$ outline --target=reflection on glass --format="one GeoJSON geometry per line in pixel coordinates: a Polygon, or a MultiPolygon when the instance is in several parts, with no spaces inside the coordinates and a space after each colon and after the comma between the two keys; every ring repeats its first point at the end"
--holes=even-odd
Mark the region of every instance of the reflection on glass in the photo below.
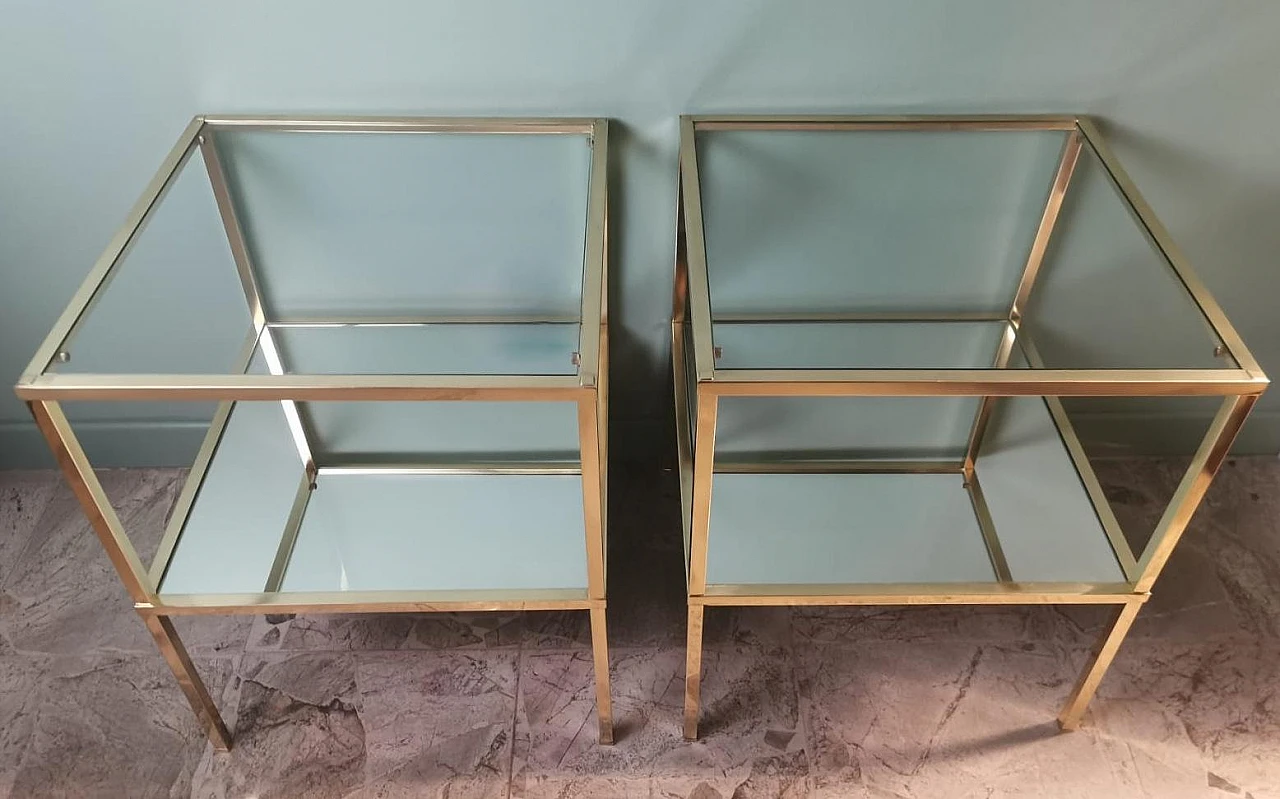
{"type": "Polygon", "coordinates": [[[1042,397],[1008,397],[997,400],[984,442],[976,462],[976,471],[1013,580],[1023,582],[1080,582],[1121,583],[1126,579],[1084,484],[1080,480],[1071,457],[1042,397]]]}
{"type": "Polygon", "coordinates": [[[266,301],[276,320],[337,314],[376,317],[442,314],[541,314],[575,317],[580,313],[590,149],[587,136],[321,133],[221,131],[216,139],[266,301]]]}
{"type": "MultiPolygon", "coordinates": [[[[496,374],[573,375],[580,322],[591,150],[587,135],[374,134],[220,130],[208,134],[225,173],[231,208],[239,224],[269,323],[311,323],[312,327],[276,331],[290,372],[300,374],[496,374]],[[421,325],[434,317],[473,324],[421,325]],[[361,326],[408,322],[418,327],[361,326]]],[[[238,272],[200,148],[195,149],[112,272],[65,348],[70,360],[51,366],[62,373],[149,374],[236,374],[252,324],[245,288],[238,272]]]]}
{"type": "Polygon", "coordinates": [[[908,369],[986,368],[992,365],[1006,327],[1005,322],[957,322],[739,323],[717,322],[713,328],[713,336],[720,353],[716,366],[721,369],[908,369]]]}
{"type": "Polygon", "coordinates": [[[722,131],[700,132],[697,137],[700,184],[713,315],[749,313],[888,311],[1001,312],[1008,309],[1040,219],[1066,134],[1060,131],[943,132],[939,131],[722,131]]]}
{"type": "Polygon", "coordinates": [[[1020,309],[1018,336],[1037,368],[1064,369],[1226,368],[1235,366],[1172,266],[1147,233],[1090,145],[1082,147],[1057,217],[1044,215],[1056,174],[1070,149],[1065,131],[770,131],[721,129],[699,132],[696,139],[714,343],[718,369],[999,368],[996,345],[1023,275],[1035,275],[1026,307],[1020,309]],[[1043,221],[1051,234],[1038,270],[1031,270],[1032,244],[1043,221]]]}
{"type": "Polygon", "coordinates": [[[573,375],[578,371],[573,359],[578,347],[580,325],[576,324],[454,324],[273,326],[271,331],[287,374],[364,374],[573,375]]]}
{"type": "Polygon", "coordinates": [[[1214,352],[1218,342],[1205,318],[1162,253],[1146,233],[1093,150],[1085,146],[1074,172],[1027,309],[1022,334],[1031,338],[1047,368],[1224,368],[1236,366],[1229,356],[1220,357],[1214,352]]]}
{"type": "Polygon", "coordinates": [[[995,579],[972,508],[957,475],[821,474],[799,475],[716,474],[712,492],[707,574],[709,584],[845,584],[975,582],[990,582],[995,579]]]}
{"type": "Polygon", "coordinates": [[[1085,480],[1096,480],[1106,505],[1135,555],[1140,556],[1194,454],[1209,430],[1210,422],[1224,401],[1222,397],[1072,397],[1059,399],[1066,435],[1075,437],[1080,443],[1077,469],[1085,480]]]}
{"type": "Polygon", "coordinates": [[[211,373],[220,374],[239,371],[238,357],[252,327],[248,309],[199,151],[193,153],[126,253],[66,346],[70,361],[52,365],[59,373],[211,373]]]}
{"type": "Polygon", "coordinates": [[[254,593],[263,591],[304,471],[279,402],[241,402],[235,405],[159,589],[163,594],[254,593]]]}

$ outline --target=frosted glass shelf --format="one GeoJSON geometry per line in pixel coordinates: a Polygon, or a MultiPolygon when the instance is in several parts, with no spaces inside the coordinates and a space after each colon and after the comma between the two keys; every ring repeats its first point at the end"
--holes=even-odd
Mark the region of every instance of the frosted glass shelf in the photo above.
{"type": "MultiPolygon", "coordinates": [[[[385,591],[507,591],[587,588],[581,475],[574,474],[413,474],[322,469],[305,504],[279,585],[281,592],[385,591]]],[[[304,477],[279,403],[241,402],[234,409],[160,586],[159,595],[256,594],[266,591],[304,477]]]]}

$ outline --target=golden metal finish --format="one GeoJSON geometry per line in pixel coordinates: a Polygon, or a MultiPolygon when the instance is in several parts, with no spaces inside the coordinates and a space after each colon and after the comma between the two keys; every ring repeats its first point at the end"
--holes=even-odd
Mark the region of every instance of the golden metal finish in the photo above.
{"type": "Polygon", "coordinates": [[[471,375],[159,375],[72,375],[44,374],[16,387],[15,392],[24,399],[125,400],[167,399],[178,400],[346,400],[521,401],[530,400],[572,401],[591,391],[580,386],[577,376],[471,375]]]}
{"type": "Polygon", "coordinates": [[[718,474],[962,474],[963,464],[943,461],[890,461],[868,460],[864,461],[836,460],[787,460],[768,462],[742,462],[721,460],[715,464],[714,472],[718,474]]]}
{"type": "Polygon", "coordinates": [[[216,133],[212,130],[204,130],[198,138],[200,149],[238,275],[250,314],[252,325],[256,331],[261,331],[266,321],[267,315],[249,252],[230,192],[216,144],[216,133]]]}
{"type": "Polygon", "coordinates": [[[702,384],[709,392],[721,396],[1038,396],[1049,394],[1064,396],[1195,396],[1260,393],[1267,385],[1266,379],[1238,369],[1094,370],[1047,369],[1043,370],[941,370],[797,370],[716,370],[714,379],[702,384]]]}
{"type": "Polygon", "coordinates": [[[154,208],[159,205],[195,148],[197,137],[204,125],[199,117],[191,121],[165,159],[137,202],[132,208],[120,230],[116,233],[40,346],[20,378],[20,384],[27,383],[45,372],[59,353],[65,350],[67,341],[73,336],[79,323],[105,288],[118,264],[122,261],[145,226],[154,208]]]}
{"type": "Polygon", "coordinates": [[[697,425],[694,446],[694,465],[690,555],[688,569],[688,590],[691,595],[699,595],[705,592],[711,497],[714,466],[714,446],[717,404],[717,398],[713,395],[702,393],[702,385],[698,384],[697,425]]]}
{"type": "Polygon", "coordinates": [[[735,585],[708,584],[706,594],[690,597],[690,602],[713,606],[817,606],[872,605],[998,604],[1117,604],[1133,598],[1132,585],[1127,583],[1100,584],[1078,583],[992,583],[873,584],[735,585]]]}
{"type": "Polygon", "coordinates": [[[697,115],[689,118],[698,130],[789,130],[932,131],[1075,130],[1077,116],[1033,115],[1005,116],[993,115],[948,116],[918,115],[792,117],[751,115],[697,115]]]}
{"type": "Polygon", "coordinates": [[[687,260],[688,288],[691,320],[693,327],[694,361],[698,381],[711,380],[714,370],[713,343],[708,275],[693,120],[689,117],[682,117],[679,153],[679,177],[683,213],[684,253],[687,260]]]}
{"type": "Polygon", "coordinates": [[[1008,313],[1009,320],[1016,325],[1020,322],[1026,310],[1029,298],[1036,280],[1081,150],[1082,138],[1078,131],[1073,130],[1067,137],[1060,163],[1050,190],[1050,194],[1027,261],[1008,313]]]}
{"type": "Polygon", "coordinates": [[[1012,583],[1011,573],[1000,543],[994,523],[981,488],[980,482],[976,472],[966,476],[965,487],[969,494],[976,518],[997,580],[1002,583],[1012,583]]]}
{"type": "Polygon", "coordinates": [[[595,679],[595,691],[598,719],[598,739],[601,744],[614,744],[614,738],[610,684],[610,668],[606,629],[606,608],[601,604],[590,609],[590,617],[595,679]]]}
{"type": "Polygon", "coordinates": [[[684,725],[684,738],[690,741],[696,740],[699,714],[704,607],[704,603],[691,601],[688,607],[685,684],[684,725]]]}
{"type": "Polygon", "coordinates": [[[310,473],[303,470],[293,505],[291,506],[276,554],[263,590],[267,593],[276,593],[280,591],[284,576],[293,553],[297,538],[308,503],[315,486],[310,473]]]}
{"type": "Polygon", "coordinates": [[[687,259],[687,232],[685,226],[685,216],[683,182],[678,169],[676,200],[676,232],[673,286],[672,321],[676,324],[683,324],[689,321],[690,314],[686,311],[689,304],[689,279],[687,259]]]}
{"type": "Polygon", "coordinates": [[[231,736],[220,716],[214,703],[198,675],[170,620],[164,616],[143,614],[142,618],[200,722],[205,729],[215,748],[222,751],[229,751],[231,744],[231,736]]]}
{"type": "Polygon", "coordinates": [[[109,499],[104,491],[66,417],[57,402],[31,402],[29,407],[38,427],[44,435],[70,487],[75,495],[131,598],[136,602],[147,602],[153,594],[153,586],[109,499]]]}
{"type": "Polygon", "coordinates": [[[345,591],[185,595],[164,593],[151,602],[136,603],[135,608],[142,613],[158,613],[171,616],[182,615],[290,613],[404,613],[518,610],[583,610],[603,605],[604,600],[592,600],[583,589],[540,589],[534,590],[412,591],[345,591]]]}
{"type": "MultiPolygon", "coordinates": [[[[200,146],[214,194],[255,330],[259,331],[259,344],[270,374],[283,376],[286,372],[271,330],[265,327],[267,314],[252,262],[217,149],[214,130],[207,130],[200,138],[200,146]]],[[[292,400],[281,400],[282,408],[301,460],[308,471],[314,472],[315,464],[308,441],[308,437],[297,404],[292,400]]]]}
{"type": "Polygon", "coordinates": [[[582,292],[582,304],[579,352],[581,357],[579,375],[582,386],[595,386],[600,368],[602,320],[604,300],[604,277],[606,257],[606,228],[608,125],[607,120],[601,119],[593,123],[590,180],[588,192],[588,213],[582,292]]]}
{"type": "Polygon", "coordinates": [[[1266,386],[1266,380],[1260,367],[1217,302],[1209,292],[1133,182],[1114,155],[1093,121],[1085,116],[1079,119],[1080,130],[1152,243],[1160,250],[1204,315],[1219,340],[1228,350],[1241,369],[1262,380],[1259,392],[1266,386]]]}
{"type": "Polygon", "coordinates": [[[676,219],[676,232],[671,335],[673,397],[676,422],[677,466],[680,489],[683,544],[686,584],[688,580],[692,540],[693,452],[694,431],[690,413],[696,414],[696,397],[689,379],[689,359],[692,355],[685,346],[690,323],[688,308],[690,302],[687,257],[687,240],[684,219],[683,181],[678,179],[676,219]]]}
{"type": "Polygon", "coordinates": [[[174,551],[176,547],[225,429],[235,402],[223,401],[217,407],[208,430],[176,501],[170,512],[165,531],[153,559],[148,573],[151,585],[160,587],[174,551]]]}
{"type": "Polygon", "coordinates": [[[860,323],[881,322],[954,323],[1007,322],[1007,315],[990,312],[955,312],[947,313],[878,311],[869,312],[753,313],[722,313],[714,315],[714,322],[734,324],[761,323],[797,323],[852,322],[860,323]]]}
{"type": "Polygon", "coordinates": [[[672,330],[674,405],[676,421],[677,465],[680,488],[684,554],[687,581],[691,541],[693,478],[692,430],[690,429],[688,400],[690,389],[686,368],[683,325],[673,321],[672,330]]]}
{"type": "MultiPolygon", "coordinates": [[[[599,455],[599,488],[602,508],[601,547],[604,566],[602,577],[607,590],[608,519],[609,473],[609,341],[607,325],[601,325],[600,369],[597,377],[596,402],[597,436],[599,455]]],[[[606,281],[602,292],[607,296],[607,271],[606,281]]]]}
{"type": "Polygon", "coordinates": [[[599,423],[596,404],[593,398],[580,401],[578,405],[579,430],[581,454],[585,528],[588,574],[588,594],[593,599],[605,599],[605,555],[603,539],[603,499],[599,444],[599,423]]]}
{"type": "MultiPolygon", "coordinates": [[[[149,579],[152,586],[161,586],[168,565],[222,436],[234,405],[232,401],[224,401],[219,404],[178,497],[170,513],[165,532],[154,556],[149,571],[149,579]]],[[[256,350],[259,330],[251,330],[242,346],[236,362],[236,371],[243,373],[248,367],[256,350]]]]}
{"type": "Polygon", "coordinates": [[[1137,565],[1135,557],[1101,485],[1064,407],[1059,397],[1045,396],[1044,400],[1061,440],[1073,463],[1078,477],[1092,504],[1099,522],[1104,530],[1126,579],[1137,580],[1137,565]]]}
{"type": "Polygon", "coordinates": [[[1088,705],[1137,615],[1142,604],[1136,601],[1121,606],[1116,612],[1115,617],[1096,645],[1089,663],[1079,678],[1059,716],[1059,724],[1063,730],[1071,731],[1077,728],[1088,705]]]}
{"type": "MultiPolygon", "coordinates": [[[[973,479],[975,465],[986,431],[996,398],[991,396],[984,396],[980,401],[971,430],[963,463],[963,471],[967,480],[973,479]]],[[[1006,369],[1012,352],[1017,333],[1015,326],[1007,320],[993,360],[993,369],[1006,369]]]]}
{"type": "Polygon", "coordinates": [[[313,328],[362,327],[415,327],[450,324],[578,324],[582,321],[578,315],[553,315],[435,314],[424,316],[362,316],[342,315],[274,317],[267,325],[271,328],[313,328]]]}
{"type": "Polygon", "coordinates": [[[443,461],[438,463],[424,464],[379,464],[357,465],[337,464],[320,466],[317,470],[317,475],[346,476],[380,474],[413,475],[441,474],[456,475],[478,474],[491,475],[509,474],[516,475],[573,475],[582,473],[579,462],[531,461],[458,462],[443,461]]]}
{"type": "MultiPolygon", "coordinates": [[[[1136,580],[1138,571],[1135,557],[1075,430],[1059,397],[1045,396],[1044,401],[1062,442],[1070,457],[1080,480],[1093,506],[1097,517],[1106,534],[1118,562],[1127,580],[1136,580]]],[[[1044,364],[1030,336],[1024,332],[1019,337],[1019,345],[1029,364],[1034,368],[1041,368],[1044,364]]]]}
{"type": "Polygon", "coordinates": [[[169,620],[175,615],[294,613],[378,613],[572,609],[590,612],[601,742],[613,740],[605,619],[607,484],[608,122],[603,119],[412,118],[219,116],[193,119],[14,387],[27,403],[140,614],[215,746],[226,750],[231,738],[169,620]],[[237,208],[218,153],[216,137],[223,129],[305,132],[548,134],[589,136],[592,148],[581,311],[577,316],[469,314],[382,317],[344,316],[273,318],[263,298],[237,208]],[[319,474],[464,474],[582,475],[588,588],[537,590],[280,592],[309,498],[319,474]],[[199,146],[253,324],[234,374],[64,374],[49,370],[193,152],[199,146]],[[300,458],[298,491],[262,593],[181,595],[157,592],[238,401],[280,401],[300,458]],[[316,463],[300,401],[554,401],[575,403],[579,412],[580,460],[396,463],[316,463]],[[418,326],[434,324],[581,324],[576,375],[322,375],[288,374],[272,332],[277,328],[355,326],[418,326]],[[57,401],[62,400],[213,400],[219,403],[149,571],[141,564],[57,401]],[[259,348],[271,374],[246,374],[249,364],[259,348]]]}
{"type": "Polygon", "coordinates": [[[205,115],[202,121],[213,129],[259,129],[280,132],[469,133],[517,134],[592,134],[594,125],[600,120],[591,118],[457,117],[389,117],[335,116],[317,117],[274,115],[251,116],[241,115],[205,115]]]}
{"type": "Polygon", "coordinates": [[[1062,714],[1063,728],[1074,728],[1242,423],[1268,380],[1100,138],[1091,120],[1067,116],[1011,117],[807,117],[699,116],[682,118],[672,336],[672,351],[682,492],[687,534],[689,632],[686,670],[685,735],[692,740],[697,733],[703,609],[707,606],[1010,604],[1101,604],[1118,606],[1118,614],[1062,714]],[[917,131],[1060,130],[1068,133],[1028,257],[1008,307],[998,312],[790,312],[717,315],[711,307],[699,186],[696,133],[727,130],[917,131]],[[971,583],[818,585],[707,585],[706,580],[710,508],[715,473],[878,473],[957,473],[966,488],[994,570],[991,582],[971,583]],[[1097,155],[1153,244],[1166,255],[1174,271],[1204,313],[1206,324],[1239,366],[1219,369],[1046,369],[1021,329],[1074,169],[1085,152],[1097,155]],[[1042,396],[1126,581],[1111,583],[1017,582],[1005,556],[977,474],[983,441],[997,397],[1042,396]],[[719,397],[981,397],[961,463],[798,460],[769,463],[747,460],[714,461],[716,403],[719,397]],[[1222,396],[1225,402],[1142,557],[1135,560],[1059,398],[1071,396],[1222,396]],[[990,369],[725,369],[716,367],[712,322],[720,323],[1002,322],[1005,327],[990,369]],[[1022,345],[1031,368],[1008,368],[1014,345],[1022,345]],[[696,365],[694,382],[687,379],[684,365],[692,357],[696,365]],[[686,410],[695,402],[693,431],[686,410]]]}
{"type": "Polygon", "coordinates": [[[1172,552],[1222,463],[1228,455],[1231,446],[1257,400],[1256,396],[1226,398],[1223,403],[1206,436],[1155,529],[1137,565],[1139,575],[1134,590],[1149,591],[1172,552]]]}
{"type": "MultiPolygon", "coordinates": [[[[300,459],[306,470],[314,472],[316,466],[309,442],[309,437],[296,402],[291,399],[282,399],[281,404],[283,413],[300,459]]],[[[275,342],[272,330],[268,327],[261,331],[259,345],[270,374],[279,376],[287,373],[275,342]]]]}

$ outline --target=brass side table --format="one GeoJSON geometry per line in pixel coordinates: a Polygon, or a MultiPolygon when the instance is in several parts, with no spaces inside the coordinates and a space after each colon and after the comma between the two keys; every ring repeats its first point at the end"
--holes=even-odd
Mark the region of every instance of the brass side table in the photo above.
{"type": "Polygon", "coordinates": [[[606,297],[607,121],[600,119],[204,117],[193,119],[17,384],[142,618],[216,747],[227,749],[232,739],[170,621],[181,614],[348,613],[577,609],[590,612],[600,741],[612,741],[605,607],[607,340],[606,297]],[[100,442],[76,436],[79,422],[151,422],[138,450],[192,465],[153,562],[142,563],[89,462],[100,442]]]}
{"type": "Polygon", "coordinates": [[[697,736],[703,617],[707,606],[1091,603],[1117,609],[1059,717],[1063,729],[1075,727],[1267,379],[1087,117],[709,117],[683,118],[672,340],[687,561],[688,609],[685,737],[697,736]],[[1154,532],[1121,529],[1095,474],[1097,458],[1177,448],[1192,428],[1190,465],[1154,532]]]}

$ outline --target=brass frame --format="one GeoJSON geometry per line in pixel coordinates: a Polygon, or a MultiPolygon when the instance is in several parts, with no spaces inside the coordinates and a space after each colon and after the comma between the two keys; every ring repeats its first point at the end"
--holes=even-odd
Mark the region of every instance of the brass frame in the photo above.
{"type": "Polygon", "coordinates": [[[1074,730],[1149,591],[1268,379],[1126,174],[1089,118],[1076,116],[868,117],[684,116],[681,121],[672,330],[672,358],[687,567],[688,617],[684,735],[696,739],[699,713],[703,617],[707,606],[798,605],[1056,604],[1110,604],[1118,609],[1058,718],[1063,729],[1074,730]],[[1004,314],[795,314],[716,317],[716,321],[804,321],[914,319],[1005,322],[1005,330],[990,369],[721,370],[716,365],[695,134],[702,130],[1060,130],[1068,135],[1047,196],[1045,208],[1012,303],[1004,314]],[[997,581],[990,583],[823,585],[708,585],[706,579],[712,483],[715,472],[956,473],[963,476],[997,581]],[[1020,325],[1074,169],[1087,146],[1098,158],[1151,243],[1162,252],[1204,316],[1208,327],[1236,366],[1220,369],[1045,369],[1020,325]],[[1011,577],[973,468],[992,407],[1000,396],[1042,396],[1116,555],[1126,582],[1113,584],[1017,583],[1011,577]],[[856,461],[776,464],[725,463],[714,460],[717,402],[720,396],[980,396],[964,459],[956,463],[877,463],[856,461]],[[1064,396],[1145,396],[1222,396],[1222,405],[1145,551],[1137,556],[1130,550],[1058,398],[1064,396]],[[1016,345],[1034,369],[1005,369],[1016,345]]]}
{"type": "Polygon", "coordinates": [[[381,613],[566,609],[590,612],[600,741],[611,744],[613,737],[605,611],[605,553],[607,438],[607,262],[608,120],[601,118],[504,118],[197,116],[191,121],[22,374],[14,390],[30,410],[130,596],[215,747],[228,750],[232,739],[170,621],[171,616],[194,614],[332,613],[381,613]],[[343,325],[369,322],[358,318],[272,319],[262,295],[214,140],[220,131],[246,129],[301,132],[362,132],[405,135],[459,132],[500,135],[576,135],[588,137],[591,148],[580,317],[483,318],[465,316],[375,320],[379,324],[417,324],[489,321],[515,323],[563,322],[580,324],[576,376],[286,375],[272,340],[272,327],[302,324],[343,325]],[[283,593],[277,590],[289,562],[293,541],[316,476],[328,470],[413,473],[532,474],[582,474],[588,586],[584,589],[508,591],[406,591],[283,593]],[[252,320],[235,375],[61,374],[51,371],[185,164],[200,150],[252,320]],[[275,400],[281,402],[301,459],[299,490],[266,585],[261,593],[225,595],[159,594],[164,575],[237,400],[275,400]],[[421,401],[556,400],[577,404],[580,460],[513,463],[420,463],[385,466],[316,463],[308,442],[315,439],[296,403],[320,399],[421,401]],[[150,567],[142,564],[62,409],[63,400],[216,400],[220,403],[150,567]],[[270,374],[246,374],[250,359],[258,349],[265,354],[270,374]]]}

